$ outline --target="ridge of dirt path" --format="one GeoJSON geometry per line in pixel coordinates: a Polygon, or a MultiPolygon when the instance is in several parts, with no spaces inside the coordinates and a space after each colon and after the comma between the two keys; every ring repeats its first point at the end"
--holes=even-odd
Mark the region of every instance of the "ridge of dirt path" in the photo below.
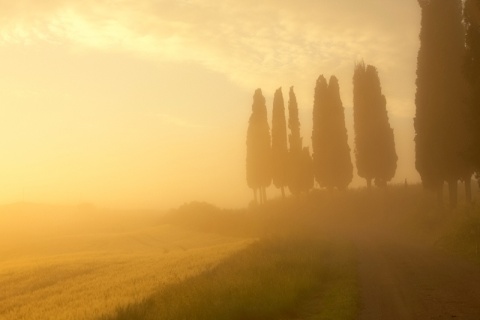
{"type": "Polygon", "coordinates": [[[480,267],[474,265],[440,251],[429,245],[415,245],[399,241],[383,236],[377,237],[373,236],[369,238],[357,239],[360,294],[360,320],[383,319],[395,320],[424,319],[465,319],[480,320],[480,267]]]}

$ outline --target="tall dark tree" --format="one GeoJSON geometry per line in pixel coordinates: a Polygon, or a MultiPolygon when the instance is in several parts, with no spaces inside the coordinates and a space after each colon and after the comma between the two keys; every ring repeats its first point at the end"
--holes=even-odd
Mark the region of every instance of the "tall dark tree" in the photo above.
{"type": "Polygon", "coordinates": [[[285,115],[285,109],[283,96],[281,88],[278,88],[275,93],[273,102],[272,123],[272,174],[273,182],[276,187],[281,189],[283,198],[285,198],[285,187],[287,184],[288,149],[287,142],[287,131],[285,115]]]}
{"type": "Polygon", "coordinates": [[[355,152],[358,175],[366,179],[369,188],[373,179],[378,186],[383,186],[394,177],[398,158],[395,150],[394,133],[389,123],[385,97],[382,93],[379,76],[376,68],[370,65],[366,66],[363,62],[356,64],[353,78],[354,90],[354,118],[355,140],[355,152]]]}
{"type": "MultiPolygon", "coordinates": [[[[469,86],[468,108],[469,128],[472,139],[469,151],[469,158],[471,161],[478,178],[480,173],[480,0],[465,0],[464,19],[466,31],[466,50],[464,70],[469,86]]],[[[470,180],[466,178],[465,183],[467,195],[467,201],[471,201],[471,195],[470,180]]]]}
{"type": "Polygon", "coordinates": [[[314,174],[313,161],[308,147],[303,147],[301,156],[300,177],[300,188],[301,192],[305,192],[306,193],[310,191],[314,186],[314,174]]]}
{"type": "Polygon", "coordinates": [[[246,165],[247,183],[249,187],[253,189],[255,201],[258,201],[257,192],[259,192],[260,203],[266,202],[266,189],[271,183],[271,152],[270,129],[268,124],[266,103],[263,95],[261,89],[257,89],[253,95],[252,113],[249,120],[249,124],[247,132],[247,148],[246,165]]]}
{"type": "Polygon", "coordinates": [[[332,76],[328,84],[322,74],[317,81],[315,91],[313,113],[313,130],[312,135],[313,157],[313,161],[315,177],[320,186],[330,189],[336,188],[341,189],[346,189],[353,178],[353,168],[350,155],[350,151],[345,123],[344,110],[340,95],[338,81],[336,77],[332,76]]]}
{"type": "Polygon", "coordinates": [[[465,50],[464,41],[464,30],[462,22],[462,0],[418,0],[422,10],[421,30],[420,35],[421,46],[418,54],[417,71],[416,113],[414,121],[416,133],[416,167],[421,176],[424,186],[433,190],[437,190],[440,200],[443,182],[447,181],[449,185],[450,203],[452,207],[456,206],[457,200],[457,181],[470,179],[471,171],[467,157],[467,153],[469,142],[469,135],[467,127],[466,102],[466,86],[462,71],[465,50]]]}
{"type": "Polygon", "coordinates": [[[302,138],[300,134],[300,125],[297,101],[293,86],[291,87],[289,93],[288,109],[289,113],[288,128],[290,129],[289,140],[290,146],[288,160],[288,185],[290,192],[294,195],[299,195],[303,190],[302,185],[302,138]]]}

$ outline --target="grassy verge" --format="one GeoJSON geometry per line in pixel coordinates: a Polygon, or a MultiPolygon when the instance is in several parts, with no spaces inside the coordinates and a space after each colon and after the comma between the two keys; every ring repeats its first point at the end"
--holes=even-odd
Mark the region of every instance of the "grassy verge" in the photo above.
{"type": "Polygon", "coordinates": [[[314,313],[321,317],[312,319],[353,319],[356,311],[356,286],[354,280],[354,266],[349,252],[343,251],[344,255],[339,255],[338,249],[314,239],[288,237],[260,240],[245,250],[231,257],[213,269],[179,283],[171,285],[139,304],[131,305],[119,310],[115,316],[108,319],[150,319],[229,320],[241,320],[296,319],[309,317],[314,313]],[[306,306],[307,301],[316,307],[306,306]]]}
{"type": "Polygon", "coordinates": [[[356,319],[358,314],[359,300],[359,294],[357,267],[354,250],[351,246],[338,246],[335,252],[329,257],[326,275],[322,287],[315,296],[305,302],[300,309],[299,318],[305,320],[343,320],[356,319]]]}
{"type": "Polygon", "coordinates": [[[310,318],[312,320],[340,320],[355,319],[358,313],[359,291],[357,269],[357,265],[350,248],[349,253],[341,255],[337,263],[331,268],[332,274],[324,292],[323,304],[320,304],[321,309],[319,311],[318,315],[310,318]]]}
{"type": "Polygon", "coordinates": [[[437,244],[441,247],[449,251],[462,256],[476,263],[480,264],[480,208],[470,209],[472,208],[462,208],[453,213],[458,217],[454,221],[450,222],[449,229],[440,239],[437,244]]]}

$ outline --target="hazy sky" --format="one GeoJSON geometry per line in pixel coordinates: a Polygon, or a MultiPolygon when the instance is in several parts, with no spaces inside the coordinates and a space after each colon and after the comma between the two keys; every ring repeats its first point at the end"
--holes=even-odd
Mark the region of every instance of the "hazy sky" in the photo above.
{"type": "MultiPolygon", "coordinates": [[[[316,78],[321,74],[338,76],[346,112],[349,137],[353,142],[352,105],[352,80],[354,63],[362,59],[378,68],[396,140],[399,161],[395,182],[419,181],[414,166],[413,128],[416,58],[418,49],[420,10],[416,0],[241,0],[208,1],[204,0],[0,0],[0,203],[23,201],[73,203],[90,202],[101,206],[169,208],[193,200],[205,200],[222,206],[237,207],[246,205],[252,197],[245,180],[245,138],[254,89],[261,87],[266,95],[270,118],[273,92],[281,85],[287,102],[289,86],[294,85],[301,110],[302,133],[306,144],[310,144],[313,95],[316,78]]],[[[353,186],[364,184],[359,178],[355,178],[353,186]]],[[[278,192],[271,187],[270,196],[278,192]]]]}

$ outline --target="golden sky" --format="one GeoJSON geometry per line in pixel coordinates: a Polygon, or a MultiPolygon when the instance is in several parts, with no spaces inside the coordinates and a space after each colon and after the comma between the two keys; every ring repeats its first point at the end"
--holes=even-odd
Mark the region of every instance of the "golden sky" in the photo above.
{"type": "MultiPolygon", "coordinates": [[[[395,136],[399,161],[395,182],[420,180],[414,168],[413,119],[420,11],[416,0],[261,0],[228,0],[218,1],[196,0],[0,0],[0,203],[23,201],[73,204],[90,202],[100,206],[125,207],[169,208],[193,200],[209,201],[221,206],[238,207],[248,204],[252,196],[245,179],[245,138],[254,89],[261,87],[266,96],[270,116],[273,93],[281,85],[287,101],[289,87],[294,84],[301,109],[301,123],[305,144],[310,145],[313,92],[316,78],[321,74],[338,76],[346,113],[349,138],[353,142],[352,105],[352,80],[354,63],[362,59],[378,68],[395,136]]],[[[355,178],[353,186],[364,184],[359,178],[355,178]]],[[[271,187],[270,196],[278,195],[271,187]]]]}

